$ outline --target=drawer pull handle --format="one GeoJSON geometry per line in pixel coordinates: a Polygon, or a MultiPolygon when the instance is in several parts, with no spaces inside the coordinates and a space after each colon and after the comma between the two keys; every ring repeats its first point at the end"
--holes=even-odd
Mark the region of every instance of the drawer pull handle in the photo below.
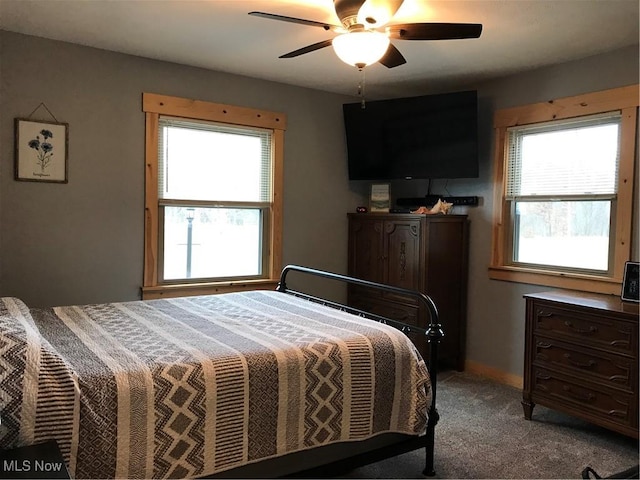
{"type": "Polygon", "coordinates": [[[540,341],[537,343],[537,347],[545,349],[551,348],[553,346],[549,343],[540,341]]]}
{"type": "Polygon", "coordinates": [[[587,362],[588,363],[583,363],[572,360],[571,356],[569,353],[565,353],[564,356],[568,362],[570,364],[578,368],[592,368],[596,366],[597,362],[596,361],[592,359],[587,362]]]}
{"type": "Polygon", "coordinates": [[[551,313],[544,313],[544,311],[543,310],[539,310],[537,314],[538,318],[549,318],[553,316],[555,314],[551,313]]]}
{"type": "Polygon", "coordinates": [[[564,324],[569,328],[580,334],[593,334],[598,332],[598,328],[595,326],[590,326],[588,330],[578,328],[574,326],[572,322],[568,321],[565,321],[564,324]]]}
{"type": "Polygon", "coordinates": [[[609,381],[620,383],[627,383],[629,380],[629,376],[628,374],[626,375],[613,375],[608,378],[609,381]]]}
{"type": "Polygon", "coordinates": [[[610,410],[608,413],[608,415],[620,418],[625,418],[627,417],[627,413],[626,411],[618,410],[610,410]]]}
{"type": "Polygon", "coordinates": [[[568,396],[582,402],[591,402],[595,399],[596,395],[592,393],[584,394],[580,394],[573,391],[570,386],[565,385],[564,387],[563,385],[563,389],[567,394],[568,396]]]}

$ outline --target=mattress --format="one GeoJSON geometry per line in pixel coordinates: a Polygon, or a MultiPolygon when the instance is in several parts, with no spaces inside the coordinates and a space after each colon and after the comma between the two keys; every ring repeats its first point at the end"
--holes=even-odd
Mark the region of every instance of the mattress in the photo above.
{"type": "Polygon", "coordinates": [[[389,326],[279,292],[255,291],[220,295],[62,307],[30,311],[19,299],[5,299],[0,303],[0,407],[3,429],[0,433],[0,447],[6,448],[56,439],[73,477],[80,478],[183,478],[210,475],[263,460],[324,445],[365,440],[387,432],[418,435],[424,432],[431,393],[428,372],[421,357],[406,335],[389,326]]]}

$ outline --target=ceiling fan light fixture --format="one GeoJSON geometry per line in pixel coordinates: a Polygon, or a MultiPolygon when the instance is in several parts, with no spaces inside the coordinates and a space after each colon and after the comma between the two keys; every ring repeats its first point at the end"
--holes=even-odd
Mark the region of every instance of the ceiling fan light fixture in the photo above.
{"type": "Polygon", "coordinates": [[[342,61],[350,65],[362,68],[377,62],[384,56],[389,46],[390,41],[388,36],[384,33],[373,31],[361,31],[343,34],[335,37],[332,42],[333,47],[336,54],[342,61]]]}

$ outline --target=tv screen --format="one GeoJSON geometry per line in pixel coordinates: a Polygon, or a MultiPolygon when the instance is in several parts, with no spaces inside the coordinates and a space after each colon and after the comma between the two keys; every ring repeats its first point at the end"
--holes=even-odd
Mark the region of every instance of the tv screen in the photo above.
{"type": "Polygon", "coordinates": [[[347,144],[349,180],[434,179],[472,178],[478,176],[477,123],[477,91],[460,92],[378,101],[368,101],[363,109],[361,103],[343,104],[343,110],[347,144]]]}

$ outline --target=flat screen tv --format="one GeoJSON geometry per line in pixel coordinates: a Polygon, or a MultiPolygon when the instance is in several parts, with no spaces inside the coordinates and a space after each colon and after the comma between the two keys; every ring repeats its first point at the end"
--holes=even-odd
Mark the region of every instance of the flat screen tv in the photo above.
{"type": "Polygon", "coordinates": [[[461,92],[377,101],[367,101],[363,109],[361,103],[343,104],[343,110],[347,145],[349,180],[438,179],[469,178],[478,177],[477,113],[477,91],[465,91],[461,92]]]}

